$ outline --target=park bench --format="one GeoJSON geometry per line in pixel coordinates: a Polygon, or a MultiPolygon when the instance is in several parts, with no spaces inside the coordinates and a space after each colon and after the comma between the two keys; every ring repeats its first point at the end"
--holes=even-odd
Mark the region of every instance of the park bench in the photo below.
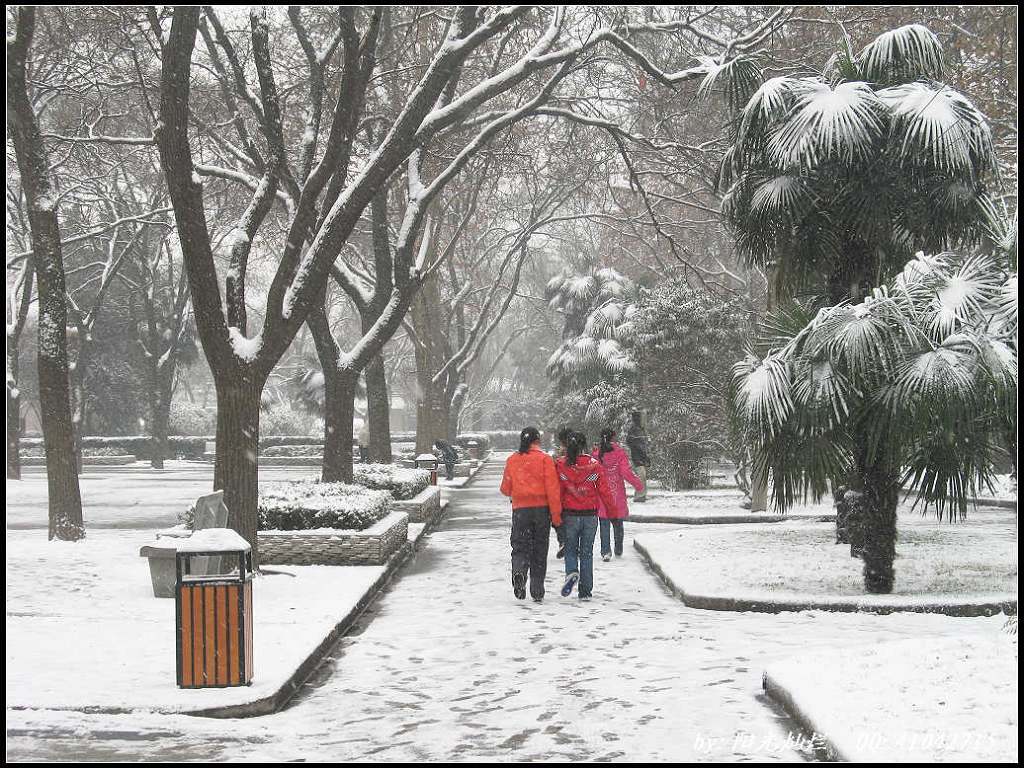
{"type": "MultiPolygon", "coordinates": [[[[174,597],[176,580],[175,561],[177,550],[176,540],[186,539],[196,531],[214,528],[223,528],[227,525],[228,511],[223,502],[223,491],[218,491],[199,497],[196,502],[191,526],[180,525],[157,533],[155,542],[143,546],[140,550],[140,556],[148,558],[154,597],[174,597]]],[[[197,576],[216,571],[220,564],[217,557],[194,557],[191,572],[197,576]]]]}

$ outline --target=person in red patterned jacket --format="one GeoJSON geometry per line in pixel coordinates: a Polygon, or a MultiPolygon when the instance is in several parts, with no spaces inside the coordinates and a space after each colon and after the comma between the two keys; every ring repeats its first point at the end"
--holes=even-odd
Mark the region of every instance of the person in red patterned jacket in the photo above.
{"type": "Polygon", "coordinates": [[[562,518],[566,544],[565,559],[566,579],[561,592],[564,597],[568,597],[578,582],[580,600],[590,600],[593,587],[593,546],[598,527],[598,508],[603,503],[606,507],[614,508],[615,501],[604,470],[600,463],[588,454],[586,436],[579,432],[574,432],[569,435],[566,455],[558,459],[556,465],[561,495],[562,518]]]}

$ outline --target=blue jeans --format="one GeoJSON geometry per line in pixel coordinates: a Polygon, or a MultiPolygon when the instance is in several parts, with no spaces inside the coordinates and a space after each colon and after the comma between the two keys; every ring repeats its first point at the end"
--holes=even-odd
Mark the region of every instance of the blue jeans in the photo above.
{"type": "Polygon", "coordinates": [[[565,562],[566,575],[578,571],[580,575],[578,590],[581,596],[590,596],[593,586],[593,546],[598,527],[597,514],[591,515],[563,515],[563,525],[566,539],[565,562]]]}
{"type": "Polygon", "coordinates": [[[622,519],[606,519],[602,518],[600,521],[600,536],[601,552],[602,556],[612,554],[611,532],[614,531],[614,547],[616,556],[621,556],[623,552],[624,529],[622,519]]]}

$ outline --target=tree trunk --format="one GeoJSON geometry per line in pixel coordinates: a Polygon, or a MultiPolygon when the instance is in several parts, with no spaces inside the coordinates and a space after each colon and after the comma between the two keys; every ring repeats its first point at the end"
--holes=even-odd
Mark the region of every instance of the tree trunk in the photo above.
{"type": "Polygon", "coordinates": [[[758,470],[755,462],[751,469],[751,512],[767,512],[768,492],[768,481],[767,464],[763,470],[758,470]]]}
{"type": "Polygon", "coordinates": [[[7,114],[9,134],[13,142],[23,191],[26,199],[39,296],[38,343],[38,369],[40,408],[47,467],[50,539],[77,540],[84,537],[81,498],[74,458],[68,378],[66,285],[56,205],[56,195],[51,181],[47,154],[28,92],[26,66],[35,26],[35,9],[29,5],[17,9],[16,31],[8,27],[7,114]]]}
{"type": "Polygon", "coordinates": [[[150,458],[151,466],[156,469],[163,469],[165,461],[169,454],[168,443],[169,416],[171,400],[170,387],[161,386],[157,391],[151,393],[150,403],[151,453],[150,458]]]}
{"type": "Polygon", "coordinates": [[[449,421],[449,410],[447,401],[442,387],[434,385],[428,381],[420,381],[420,396],[417,405],[416,453],[432,452],[435,441],[448,439],[449,421]]]}
{"type": "Polygon", "coordinates": [[[451,443],[454,443],[458,435],[458,428],[461,415],[468,391],[468,384],[462,383],[456,387],[450,399],[449,410],[447,422],[447,433],[446,440],[451,443]]]}
{"type": "Polygon", "coordinates": [[[254,565],[258,564],[257,530],[258,526],[258,457],[260,402],[263,380],[256,381],[249,375],[239,375],[237,371],[215,375],[217,398],[217,426],[214,489],[223,489],[225,504],[229,512],[228,525],[251,543],[254,565]]]}
{"type": "Polygon", "coordinates": [[[351,483],[353,479],[353,436],[354,404],[358,375],[349,371],[324,369],[325,397],[324,448],[321,480],[325,482],[338,482],[351,483]]]}
{"type": "Polygon", "coordinates": [[[376,463],[391,463],[393,459],[391,448],[390,425],[390,404],[388,394],[385,368],[383,355],[377,355],[371,360],[364,373],[367,397],[367,414],[370,437],[369,444],[369,461],[376,463]]]}
{"type": "Polygon", "coordinates": [[[73,436],[73,446],[76,471],[80,474],[83,466],[83,454],[82,447],[85,424],[85,398],[84,385],[85,363],[85,341],[82,337],[82,331],[72,326],[70,335],[71,341],[69,345],[69,373],[71,416],[71,421],[73,436]]]}
{"type": "Polygon", "coordinates": [[[895,474],[876,464],[863,469],[863,494],[860,523],[863,539],[864,582],[866,590],[873,594],[888,594],[892,592],[895,578],[894,563],[897,534],[898,479],[895,474]]]}
{"type": "Polygon", "coordinates": [[[20,393],[18,386],[18,346],[8,338],[7,359],[6,411],[7,425],[7,478],[17,480],[21,479],[20,450],[21,422],[20,393]]]}

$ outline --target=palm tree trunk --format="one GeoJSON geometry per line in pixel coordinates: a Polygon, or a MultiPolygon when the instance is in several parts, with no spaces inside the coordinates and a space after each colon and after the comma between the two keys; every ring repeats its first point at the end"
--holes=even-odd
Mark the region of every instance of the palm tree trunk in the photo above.
{"type": "Polygon", "coordinates": [[[863,548],[862,558],[864,562],[864,581],[866,590],[873,594],[888,594],[892,592],[895,580],[894,563],[897,532],[898,479],[895,474],[879,464],[873,464],[863,470],[863,496],[861,508],[861,528],[863,548]]]}

